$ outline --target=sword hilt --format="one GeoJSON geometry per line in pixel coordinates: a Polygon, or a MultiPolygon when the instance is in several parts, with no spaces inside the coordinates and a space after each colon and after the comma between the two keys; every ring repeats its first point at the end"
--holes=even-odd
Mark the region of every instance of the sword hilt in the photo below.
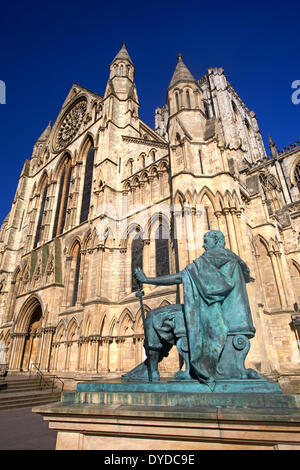
{"type": "Polygon", "coordinates": [[[136,297],[140,299],[145,295],[143,290],[138,290],[135,294],[136,297]]]}

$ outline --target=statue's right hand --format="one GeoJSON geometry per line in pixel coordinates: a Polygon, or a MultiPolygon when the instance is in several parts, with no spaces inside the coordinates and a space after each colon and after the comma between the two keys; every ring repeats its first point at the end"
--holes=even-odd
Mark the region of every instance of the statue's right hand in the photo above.
{"type": "Polygon", "coordinates": [[[135,276],[141,283],[145,282],[147,278],[145,274],[144,273],[141,268],[137,267],[139,268],[135,268],[135,276]]]}

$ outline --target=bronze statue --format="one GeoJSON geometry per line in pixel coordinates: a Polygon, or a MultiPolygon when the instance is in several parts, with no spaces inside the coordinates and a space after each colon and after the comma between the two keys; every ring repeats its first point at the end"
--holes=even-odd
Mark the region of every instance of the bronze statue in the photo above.
{"type": "Polygon", "coordinates": [[[179,273],[148,279],[141,269],[136,269],[136,277],[142,283],[161,285],[183,284],[184,304],[176,304],[158,308],[148,312],[144,327],[147,346],[146,350],[147,356],[146,360],[131,371],[123,375],[122,380],[160,380],[158,364],[169,352],[174,344],[177,348],[185,363],[185,370],[180,370],[174,375],[174,380],[197,380],[208,385],[219,379],[257,379],[262,377],[252,369],[245,369],[244,361],[250,347],[249,339],[255,335],[246,287],[246,283],[252,281],[249,269],[242,259],[230,250],[225,248],[225,238],[221,231],[211,230],[204,235],[204,253],[179,273]]]}

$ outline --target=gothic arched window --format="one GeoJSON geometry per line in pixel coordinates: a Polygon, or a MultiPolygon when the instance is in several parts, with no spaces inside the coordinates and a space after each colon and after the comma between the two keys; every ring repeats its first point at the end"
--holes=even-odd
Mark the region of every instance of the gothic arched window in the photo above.
{"type": "Polygon", "coordinates": [[[156,265],[156,276],[161,276],[169,274],[169,245],[168,234],[166,230],[164,229],[162,224],[160,224],[156,232],[155,241],[156,265]]]}
{"type": "Polygon", "coordinates": [[[146,163],[145,160],[145,154],[141,154],[140,156],[140,160],[141,162],[142,168],[145,168],[146,163]]]}
{"type": "Polygon", "coordinates": [[[189,90],[186,90],[186,98],[187,106],[190,110],[191,106],[190,95],[189,90]]]}
{"type": "Polygon", "coordinates": [[[207,101],[203,101],[205,113],[207,119],[209,119],[210,115],[209,109],[209,105],[208,105],[207,101]]]}
{"type": "Polygon", "coordinates": [[[98,117],[97,105],[96,103],[93,107],[94,117],[94,121],[95,123],[98,117]]]}
{"type": "Polygon", "coordinates": [[[238,112],[236,104],[232,101],[233,102],[231,102],[234,115],[234,118],[236,122],[238,116],[238,112]]]}
{"type": "Polygon", "coordinates": [[[128,169],[128,174],[131,176],[133,173],[133,160],[131,159],[129,159],[126,165],[127,165],[128,169]]]}
{"type": "Polygon", "coordinates": [[[267,178],[265,174],[261,173],[260,175],[259,173],[259,180],[265,196],[267,199],[267,185],[268,183],[267,178]]]}
{"type": "Polygon", "coordinates": [[[81,223],[88,219],[90,204],[92,184],[93,173],[94,163],[94,148],[92,143],[88,151],[86,159],[86,163],[84,180],[84,184],[82,202],[80,218],[80,223],[81,223]]]}
{"type": "Polygon", "coordinates": [[[248,134],[250,135],[250,125],[247,119],[245,119],[245,123],[248,134]]]}
{"type": "Polygon", "coordinates": [[[72,302],[71,306],[75,306],[77,301],[78,295],[79,280],[80,272],[81,257],[80,246],[77,242],[73,250],[73,260],[75,261],[74,266],[74,280],[73,287],[72,302]]]}
{"type": "Polygon", "coordinates": [[[57,204],[54,223],[53,233],[53,237],[59,235],[63,232],[64,228],[68,201],[70,184],[71,176],[71,157],[68,155],[64,162],[59,182],[59,191],[57,204]]]}
{"type": "Polygon", "coordinates": [[[300,161],[299,161],[296,166],[294,173],[294,177],[296,182],[299,193],[300,193],[300,161]]]}
{"type": "Polygon", "coordinates": [[[137,291],[138,289],[138,283],[134,274],[135,272],[135,268],[139,267],[139,268],[143,269],[143,241],[140,235],[138,233],[134,238],[132,242],[131,262],[132,286],[132,292],[137,291]]]}
{"type": "Polygon", "coordinates": [[[39,216],[35,239],[33,248],[36,248],[39,241],[40,241],[41,237],[41,231],[44,214],[45,206],[47,198],[48,184],[46,183],[43,190],[42,194],[42,198],[39,216]]]}
{"type": "Polygon", "coordinates": [[[179,105],[179,97],[178,92],[175,93],[176,105],[176,109],[178,112],[180,108],[179,105]]]}

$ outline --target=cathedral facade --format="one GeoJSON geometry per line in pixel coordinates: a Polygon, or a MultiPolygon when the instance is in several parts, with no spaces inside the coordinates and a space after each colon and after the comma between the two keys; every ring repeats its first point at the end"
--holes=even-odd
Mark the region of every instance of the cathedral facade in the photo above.
{"type": "MultiPolygon", "coordinates": [[[[138,288],[133,272],[138,265],[151,277],[177,272],[203,253],[203,235],[208,229],[219,229],[225,234],[226,245],[246,262],[255,281],[247,285],[256,336],[252,339],[247,364],[269,378],[278,379],[285,391],[299,391],[300,379],[300,194],[300,141],[280,151],[270,137],[270,156],[266,152],[254,112],[249,110],[230,84],[222,68],[210,68],[204,77],[195,80],[180,55],[167,92],[166,104],[155,111],[155,130],[139,119],[139,102],[134,79],[134,65],[124,44],[110,65],[108,83],[103,97],[74,83],[54,124],[48,126],[34,145],[32,157],[24,164],[10,212],[2,224],[0,236],[0,363],[8,363],[9,373],[28,373],[34,364],[42,371],[71,382],[87,376],[116,377],[131,369],[143,359],[143,326],[140,304],[135,294],[138,288]]],[[[175,286],[145,286],[143,302],[146,312],[159,306],[182,302],[182,291],[175,286]]],[[[168,376],[180,366],[177,351],[174,347],[161,364],[161,374],[168,376]]]]}

